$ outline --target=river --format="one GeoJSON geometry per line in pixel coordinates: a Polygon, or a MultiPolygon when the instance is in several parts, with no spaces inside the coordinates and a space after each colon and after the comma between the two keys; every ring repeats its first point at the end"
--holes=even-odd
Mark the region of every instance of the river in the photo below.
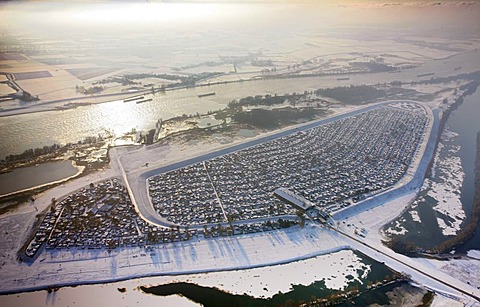
{"type": "MultiPolygon", "coordinates": [[[[387,226],[405,232],[402,236],[405,240],[413,243],[422,248],[430,249],[440,244],[449,238],[470,220],[474,196],[474,185],[475,175],[474,171],[476,152],[476,135],[480,128],[480,90],[470,95],[466,96],[463,103],[453,110],[447,120],[441,142],[438,148],[438,153],[431,177],[427,181],[429,186],[422,188],[416,201],[409,210],[387,226]],[[439,210],[438,206],[446,208],[446,210],[439,210]],[[395,228],[395,225],[400,225],[400,228],[395,228]],[[450,230],[445,232],[445,227],[450,230]],[[465,212],[465,218],[461,218],[465,212]]],[[[475,234],[466,244],[456,247],[457,252],[466,252],[471,249],[480,249],[480,231],[478,228],[475,234]]]]}
{"type": "Polygon", "coordinates": [[[118,136],[130,132],[133,128],[144,131],[154,128],[156,123],[160,118],[164,120],[185,114],[205,113],[211,111],[225,108],[230,101],[248,96],[271,94],[280,94],[309,91],[321,88],[351,85],[372,84],[395,81],[409,81],[423,79],[429,79],[433,76],[417,78],[418,74],[433,72],[435,77],[456,75],[478,69],[477,65],[463,65],[461,70],[454,70],[455,66],[473,61],[480,56],[480,51],[459,54],[449,59],[431,60],[421,67],[406,70],[396,73],[379,73],[357,74],[348,75],[349,80],[337,80],[338,76],[306,77],[298,78],[272,79],[213,85],[208,87],[182,89],[144,96],[153,100],[138,104],[133,101],[125,103],[121,100],[100,104],[80,107],[74,109],[50,111],[12,116],[0,117],[0,159],[11,154],[18,154],[28,149],[57,143],[64,144],[81,140],[89,136],[96,136],[107,131],[111,132],[118,136]],[[215,91],[216,95],[199,98],[197,95],[215,91]]]}
{"type": "MultiPolygon", "coordinates": [[[[461,146],[459,153],[465,174],[461,192],[461,200],[467,214],[471,214],[475,191],[475,172],[476,146],[476,135],[480,130],[480,90],[478,89],[473,95],[467,96],[464,102],[454,113],[449,124],[451,128],[459,132],[459,139],[458,141],[461,146]]],[[[474,236],[464,244],[457,247],[456,252],[466,252],[472,249],[480,250],[480,228],[478,225],[474,236]]]]}

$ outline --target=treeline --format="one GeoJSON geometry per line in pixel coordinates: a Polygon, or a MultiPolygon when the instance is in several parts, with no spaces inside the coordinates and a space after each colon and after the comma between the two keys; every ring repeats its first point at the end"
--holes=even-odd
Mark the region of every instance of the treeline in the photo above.
{"type": "Polygon", "coordinates": [[[377,89],[371,86],[363,85],[358,86],[349,86],[332,88],[322,89],[315,90],[315,94],[332,98],[343,102],[349,104],[361,104],[364,102],[374,100],[380,98],[385,97],[386,93],[385,91],[377,89]]]}
{"type": "Polygon", "coordinates": [[[418,256],[417,252],[419,252],[419,248],[413,242],[409,242],[405,241],[399,236],[397,235],[392,237],[389,241],[383,241],[384,244],[395,252],[398,253],[408,256],[412,257],[413,256],[418,256]]]}
{"type": "Polygon", "coordinates": [[[269,94],[262,96],[263,95],[249,96],[245,97],[238,100],[233,100],[228,103],[229,108],[234,109],[239,107],[250,106],[257,106],[261,105],[266,106],[271,106],[275,105],[282,104],[286,101],[288,101],[293,104],[303,98],[310,94],[314,93],[306,91],[302,94],[298,93],[287,94],[281,95],[274,94],[273,96],[269,94]]]}
{"type": "Polygon", "coordinates": [[[238,123],[243,124],[247,124],[255,127],[262,128],[274,128],[284,124],[286,124],[296,120],[303,119],[312,119],[322,111],[312,108],[307,108],[299,109],[287,107],[288,108],[277,109],[271,110],[259,109],[255,109],[248,111],[239,111],[233,115],[233,120],[238,123]]]}
{"type": "Polygon", "coordinates": [[[166,74],[153,74],[142,73],[138,74],[129,74],[119,77],[110,77],[106,79],[101,80],[94,83],[93,84],[117,83],[124,85],[138,84],[138,82],[134,82],[133,80],[143,79],[148,78],[159,78],[167,80],[174,81],[180,80],[180,77],[178,75],[166,74]]]}
{"type": "Polygon", "coordinates": [[[3,161],[2,159],[2,163],[9,162],[19,161],[29,159],[35,158],[40,156],[56,152],[63,147],[59,144],[54,143],[56,144],[54,144],[50,146],[45,146],[41,148],[37,148],[25,150],[23,153],[16,155],[8,155],[3,161]]]}
{"type": "Polygon", "coordinates": [[[173,81],[180,81],[180,84],[170,84],[165,86],[166,88],[170,87],[181,86],[193,86],[197,82],[205,79],[214,77],[225,74],[222,72],[204,72],[202,73],[194,74],[186,76],[185,75],[165,74],[140,73],[136,74],[128,74],[121,77],[112,77],[102,80],[96,82],[93,84],[102,84],[115,82],[124,85],[131,85],[138,84],[140,83],[133,80],[138,80],[148,78],[156,78],[168,80],[173,81]]]}
{"type": "Polygon", "coordinates": [[[369,61],[371,62],[353,62],[352,65],[357,67],[366,68],[370,71],[373,72],[387,72],[396,70],[398,68],[381,63],[373,61],[369,61]]]}
{"type": "Polygon", "coordinates": [[[53,144],[53,145],[30,149],[25,150],[23,153],[15,155],[8,155],[5,159],[1,160],[2,164],[19,161],[28,160],[50,154],[59,152],[59,151],[68,149],[75,145],[95,144],[103,141],[103,137],[99,135],[98,137],[91,136],[79,141],[75,144],[76,143],[67,143],[66,145],[56,144],[58,143],[53,144]]]}
{"type": "Polygon", "coordinates": [[[445,83],[462,79],[475,80],[480,81],[480,71],[476,71],[471,73],[466,73],[448,77],[439,77],[428,79],[430,80],[414,81],[410,82],[410,84],[432,84],[445,83]]]}
{"type": "Polygon", "coordinates": [[[372,86],[363,85],[357,86],[350,85],[352,86],[339,87],[323,89],[318,89],[314,91],[304,91],[304,93],[296,93],[280,95],[274,94],[273,96],[268,94],[264,96],[261,95],[244,97],[238,100],[231,100],[228,105],[231,109],[247,106],[260,106],[258,105],[271,106],[281,104],[287,101],[293,105],[300,100],[305,98],[310,95],[324,96],[332,98],[348,104],[359,104],[387,96],[384,90],[379,90],[372,86]]]}
{"type": "Polygon", "coordinates": [[[101,86],[94,86],[85,88],[84,86],[80,86],[76,85],[75,87],[76,93],[80,93],[85,95],[89,95],[99,93],[103,91],[105,89],[101,86]]]}

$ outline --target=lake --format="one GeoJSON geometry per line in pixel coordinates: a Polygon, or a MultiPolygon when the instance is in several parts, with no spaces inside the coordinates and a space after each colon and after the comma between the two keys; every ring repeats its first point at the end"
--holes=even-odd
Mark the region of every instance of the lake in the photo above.
{"type": "Polygon", "coordinates": [[[6,194],[50,183],[67,178],[74,175],[78,172],[78,169],[72,165],[72,161],[60,161],[56,162],[52,162],[29,167],[18,168],[12,171],[12,172],[0,174],[0,195],[6,194]]]}

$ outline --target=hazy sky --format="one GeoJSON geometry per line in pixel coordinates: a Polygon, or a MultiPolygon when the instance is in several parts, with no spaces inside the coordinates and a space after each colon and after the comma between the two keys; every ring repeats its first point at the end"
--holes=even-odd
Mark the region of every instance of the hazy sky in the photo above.
{"type": "Polygon", "coordinates": [[[0,4],[0,29],[2,33],[16,34],[29,32],[33,34],[39,34],[47,37],[56,34],[71,35],[69,36],[120,32],[124,30],[153,31],[160,29],[191,28],[197,30],[213,28],[262,30],[303,29],[350,26],[363,26],[390,27],[398,29],[431,30],[446,31],[453,30],[480,36],[480,3],[464,1],[353,1],[238,1],[221,1],[172,1],[168,3],[158,2],[131,1],[111,2],[106,1],[48,2],[37,1],[33,2],[9,2],[0,4]]]}

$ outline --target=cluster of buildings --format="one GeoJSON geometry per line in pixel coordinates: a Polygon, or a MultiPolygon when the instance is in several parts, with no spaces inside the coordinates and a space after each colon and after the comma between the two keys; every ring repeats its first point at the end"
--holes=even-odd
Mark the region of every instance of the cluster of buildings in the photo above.
{"type": "Polygon", "coordinates": [[[151,177],[147,181],[150,197],[155,209],[164,217],[178,226],[168,228],[155,226],[146,222],[137,214],[125,188],[118,178],[90,185],[52,204],[26,248],[25,254],[33,259],[43,247],[47,249],[92,249],[103,248],[112,249],[124,246],[147,246],[151,244],[184,241],[194,237],[213,237],[234,235],[285,228],[302,222],[303,212],[310,218],[318,216],[323,221],[333,212],[369,196],[391,187],[403,177],[416,153],[424,134],[427,118],[423,108],[382,106],[369,111],[291,134],[228,154],[151,177]],[[316,215],[309,214],[311,208],[316,215]]]}
{"type": "Polygon", "coordinates": [[[46,249],[65,248],[91,249],[105,247],[114,248],[121,245],[134,245],[145,241],[139,228],[147,224],[136,213],[125,189],[118,179],[112,179],[86,187],[53,204],[42,221],[38,229],[26,250],[26,255],[32,257],[44,244],[46,249]]]}
{"type": "Polygon", "coordinates": [[[25,255],[34,259],[42,248],[51,249],[113,249],[126,246],[146,246],[154,244],[184,241],[200,235],[204,237],[215,237],[256,232],[288,227],[297,222],[286,220],[278,221],[267,221],[238,225],[229,224],[225,225],[219,224],[199,229],[174,227],[170,228],[157,227],[144,221],[136,212],[125,188],[118,179],[107,180],[82,189],[58,202],[54,202],[40,224],[25,250],[25,255]]]}
{"type": "Polygon", "coordinates": [[[156,210],[171,222],[182,225],[195,225],[296,215],[297,208],[274,196],[273,192],[277,189],[283,187],[313,203],[327,213],[333,212],[357,202],[362,199],[391,187],[403,177],[414,157],[424,134],[427,121],[426,113],[422,108],[412,104],[409,108],[384,106],[307,130],[301,131],[267,142],[149,178],[148,183],[149,194],[156,210]]]}

